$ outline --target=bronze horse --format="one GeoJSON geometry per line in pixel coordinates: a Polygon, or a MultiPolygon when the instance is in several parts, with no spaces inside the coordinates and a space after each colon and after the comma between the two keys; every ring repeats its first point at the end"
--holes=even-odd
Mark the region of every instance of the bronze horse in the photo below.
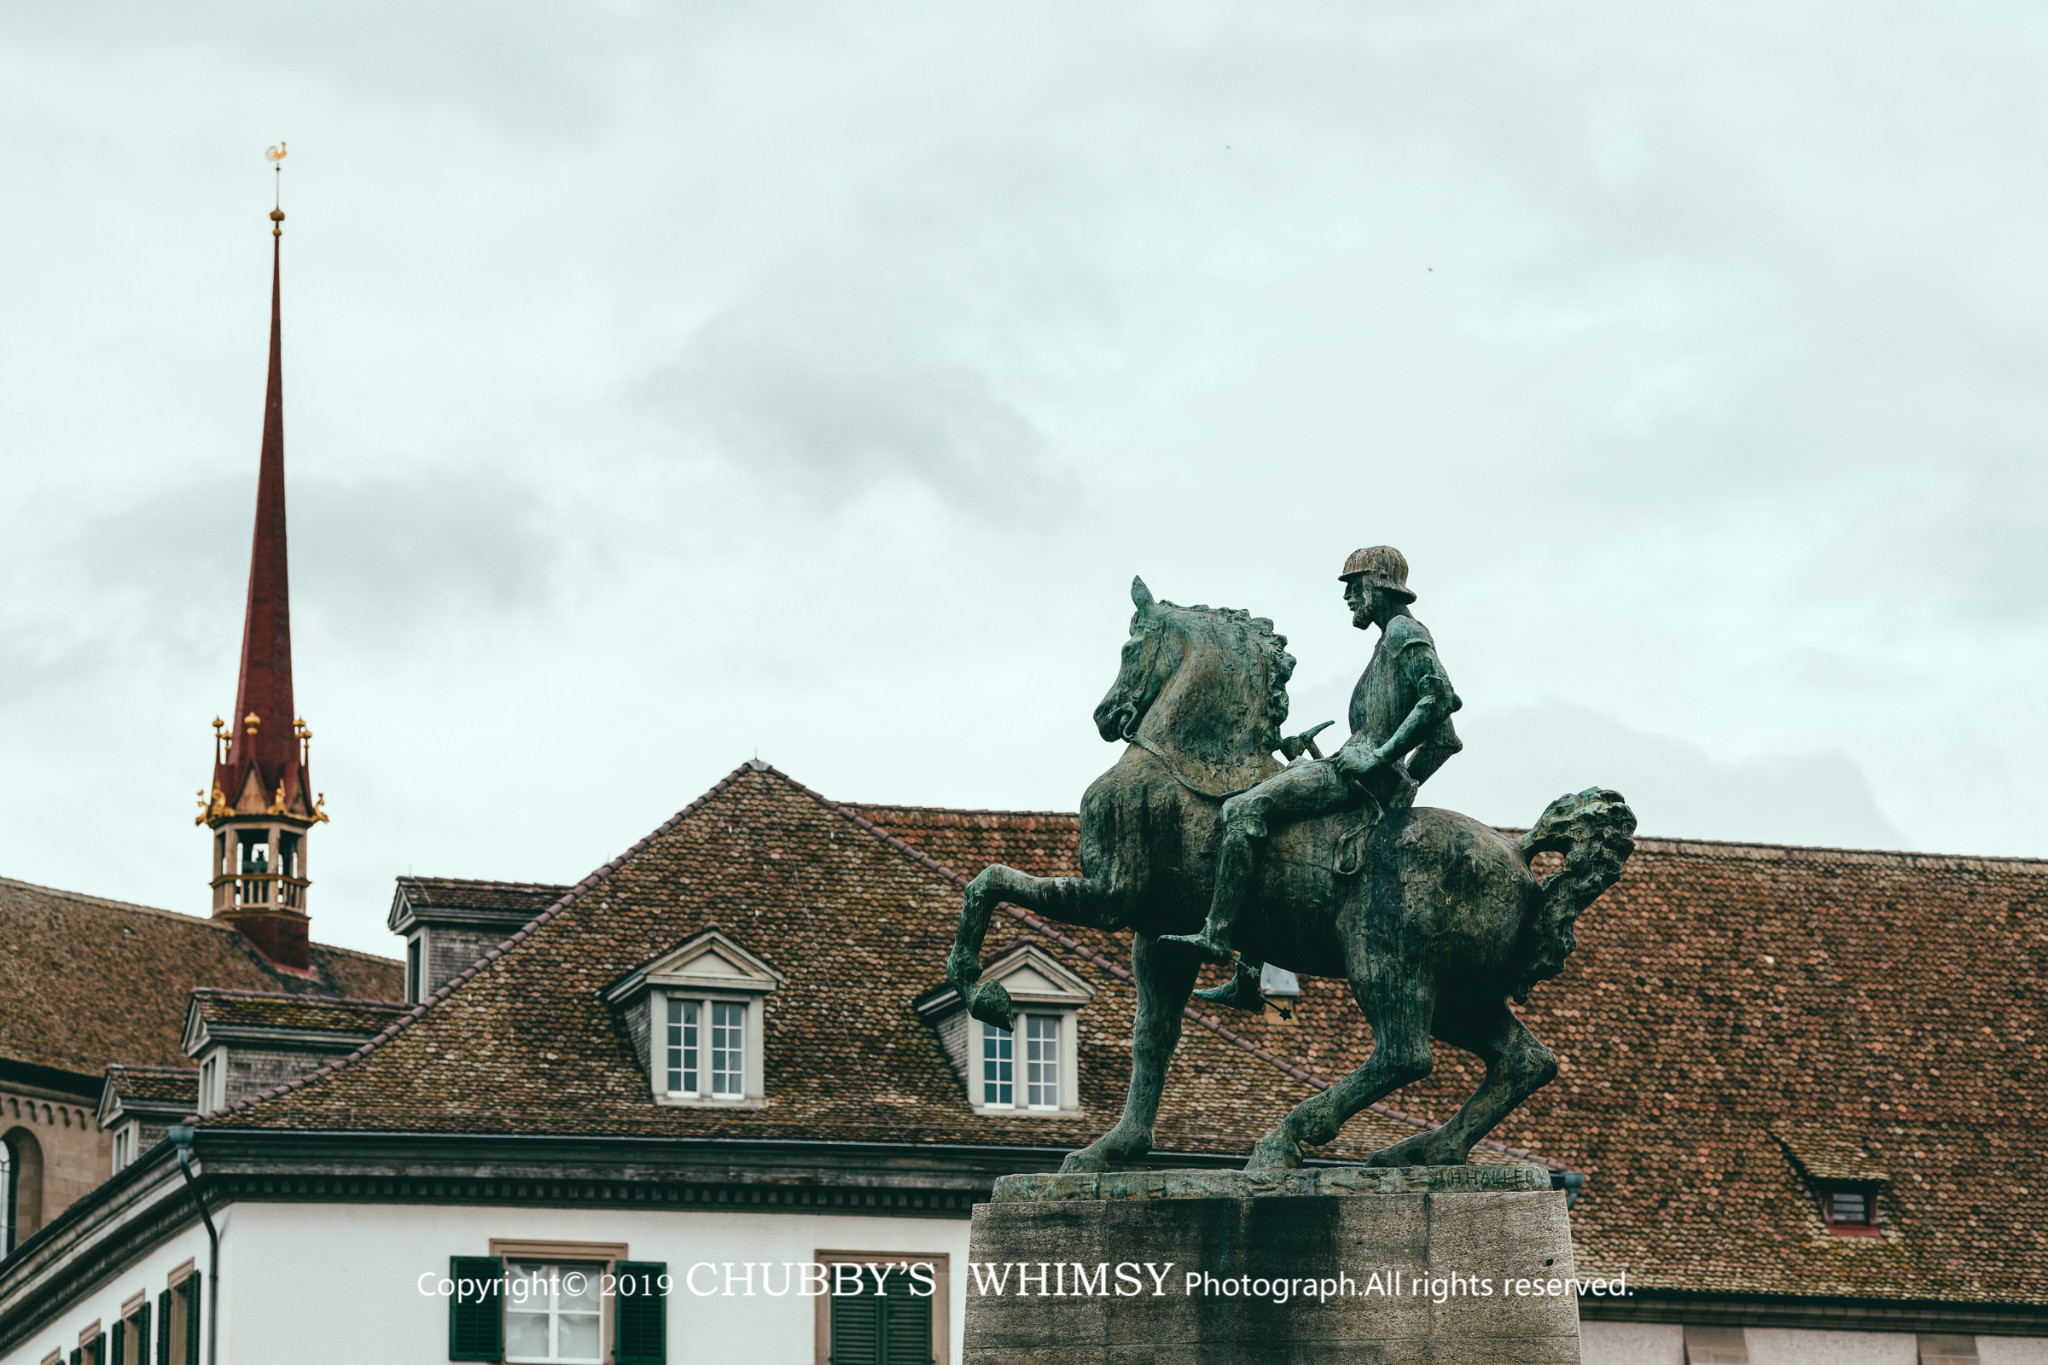
{"type": "MultiPolygon", "coordinates": [[[[1618,793],[1597,788],[1556,799],[1518,841],[1462,814],[1431,808],[1394,809],[1366,831],[1355,814],[1276,822],[1233,940],[1246,957],[1304,974],[1346,979],[1373,1032],[1373,1051],[1362,1066],[1291,1110],[1254,1148],[1248,1168],[1298,1167],[1302,1144],[1327,1145],[1350,1116],[1433,1070],[1431,1036],[1477,1054],[1487,1066],[1484,1082],[1448,1123],[1373,1154],[1372,1165],[1464,1164],[1473,1145],[1557,1071],[1556,1059],[1507,1006],[1562,969],[1578,914],[1617,879],[1633,848],[1634,816],[1618,793]],[[1562,868],[1540,883],[1529,860],[1543,851],[1563,854],[1562,868]]],[[[1137,1161],[1149,1152],[1165,1074],[1200,963],[1156,938],[1198,928],[1210,902],[1222,798],[1275,773],[1293,660],[1269,622],[1242,611],[1158,602],[1138,579],[1131,590],[1136,607],[1117,680],[1094,713],[1101,737],[1127,746],[1113,767],[1090,785],[1081,803],[1080,877],[1039,878],[996,864],[970,882],[946,971],[976,1018],[1008,1029],[1016,1020],[1002,984],[982,983],[979,951],[994,907],[1005,901],[1060,922],[1113,931],[1131,927],[1138,994],[1130,1086],[1122,1117],[1110,1130],[1064,1160],[1064,1171],[1101,1171],[1137,1161]]]]}

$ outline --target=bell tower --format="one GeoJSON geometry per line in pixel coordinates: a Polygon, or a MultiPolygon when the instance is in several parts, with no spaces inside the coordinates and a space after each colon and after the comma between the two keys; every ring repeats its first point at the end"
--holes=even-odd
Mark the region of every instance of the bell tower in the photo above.
{"type": "Polygon", "coordinates": [[[310,732],[294,708],[290,640],[281,372],[280,265],[282,207],[273,210],[273,273],[268,370],[250,570],[236,699],[230,722],[216,718],[212,784],[200,794],[201,811],[194,821],[211,829],[212,916],[232,922],[275,967],[309,971],[308,833],[328,818],[310,787],[310,732]]]}

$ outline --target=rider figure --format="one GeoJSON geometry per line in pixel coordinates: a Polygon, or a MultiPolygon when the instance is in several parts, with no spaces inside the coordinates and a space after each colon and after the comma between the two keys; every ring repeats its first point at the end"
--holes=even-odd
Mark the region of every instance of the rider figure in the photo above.
{"type": "MultiPolygon", "coordinates": [[[[1310,733],[1284,740],[1281,751],[1292,761],[1285,770],[1222,803],[1223,834],[1212,904],[1200,934],[1162,936],[1160,941],[1186,945],[1213,962],[1233,962],[1230,930],[1250,890],[1269,815],[1297,818],[1348,809],[1362,812],[1359,846],[1384,812],[1408,808],[1421,784],[1462,747],[1449,718],[1462,704],[1450,685],[1428,630],[1408,612],[1416,595],[1405,586],[1409,566],[1399,551],[1389,545],[1354,550],[1340,575],[1356,629],[1378,626],[1382,633],[1348,706],[1351,738],[1331,757],[1302,761],[1302,752],[1315,753],[1310,733]]],[[[1247,1009],[1259,1009],[1258,964],[1238,959],[1234,980],[1201,996],[1247,1009]]]]}

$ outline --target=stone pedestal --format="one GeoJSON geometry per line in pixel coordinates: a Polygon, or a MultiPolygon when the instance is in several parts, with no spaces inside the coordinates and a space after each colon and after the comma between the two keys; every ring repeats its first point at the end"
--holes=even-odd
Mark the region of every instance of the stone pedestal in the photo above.
{"type": "Polygon", "coordinates": [[[1004,1177],[974,1214],[966,1279],[965,1361],[970,1365],[1277,1365],[1281,1362],[1428,1362],[1432,1365],[1577,1365],[1580,1356],[1571,1246],[1563,1195],[1550,1190],[1547,1171],[1533,1165],[1395,1168],[1327,1168],[1280,1172],[1167,1171],[1004,1177]]]}

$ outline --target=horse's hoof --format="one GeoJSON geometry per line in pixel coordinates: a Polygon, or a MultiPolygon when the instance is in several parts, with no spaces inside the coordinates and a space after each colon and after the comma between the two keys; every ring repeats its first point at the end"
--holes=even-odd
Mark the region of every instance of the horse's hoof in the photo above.
{"type": "Polygon", "coordinates": [[[1298,1143],[1292,1139],[1278,1134],[1269,1134],[1257,1143],[1245,1169],[1250,1170],[1273,1169],[1296,1169],[1304,1165],[1298,1143]]]}
{"type": "Polygon", "coordinates": [[[1071,1153],[1064,1159],[1059,1174],[1082,1173],[1103,1173],[1109,1169],[1108,1163],[1100,1156],[1083,1149],[1071,1153]]]}
{"type": "Polygon", "coordinates": [[[1157,937],[1156,942],[1189,949],[1204,960],[1215,964],[1228,964],[1234,962],[1236,955],[1232,948],[1200,934],[1187,935],[1164,935],[1157,937]]]}
{"type": "Polygon", "coordinates": [[[1219,987],[1194,991],[1194,997],[1205,1001],[1244,1011],[1257,1012],[1263,1010],[1264,1000],[1254,980],[1251,991],[1245,991],[1242,976],[1234,976],[1232,980],[1219,987]]]}
{"type": "Polygon", "coordinates": [[[976,985],[968,995],[969,1011],[973,1018],[1010,1032],[1015,1032],[1015,1011],[1007,990],[1000,982],[983,982],[976,985]]]}

